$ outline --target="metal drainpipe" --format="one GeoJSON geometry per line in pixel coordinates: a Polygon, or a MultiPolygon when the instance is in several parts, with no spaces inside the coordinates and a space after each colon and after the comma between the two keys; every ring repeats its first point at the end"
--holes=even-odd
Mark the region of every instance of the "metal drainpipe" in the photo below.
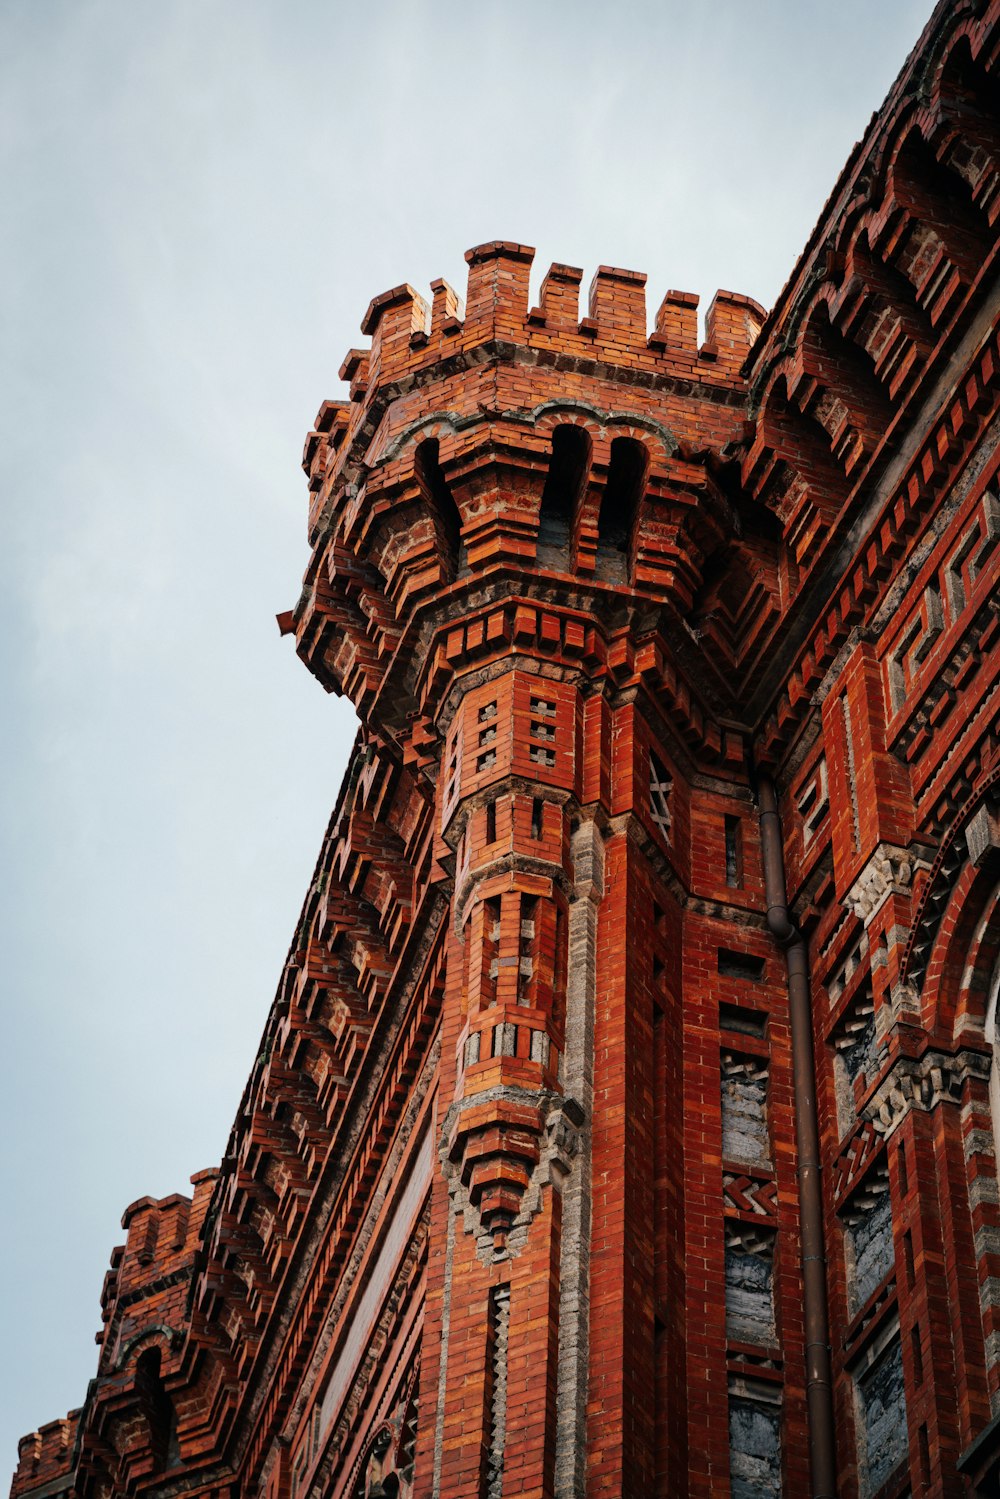
{"type": "Polygon", "coordinates": [[[836,1499],[835,1436],[823,1228],[823,1211],[810,994],[805,940],[788,913],[781,827],[773,780],[763,772],[757,779],[768,929],[786,953],[799,1183],[805,1336],[806,1382],[812,1499],[836,1499]]]}

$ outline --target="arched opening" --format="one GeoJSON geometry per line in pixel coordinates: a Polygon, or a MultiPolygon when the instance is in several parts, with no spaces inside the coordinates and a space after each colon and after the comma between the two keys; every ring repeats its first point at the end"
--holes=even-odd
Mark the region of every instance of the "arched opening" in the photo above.
{"type": "Polygon", "coordinates": [[[537,556],[541,564],[564,568],[568,566],[572,530],[589,472],[591,455],[591,440],[585,429],[571,424],[560,424],[552,433],[550,463],[540,502],[537,556]]]}
{"type": "Polygon", "coordinates": [[[796,478],[820,514],[828,519],[839,510],[846,492],[842,468],[834,461],[829,434],[813,415],[792,405],[788,398],[785,380],[782,375],[768,394],[761,418],[761,426],[765,442],[779,461],[774,465],[772,484],[781,493],[776,497],[781,508],[787,507],[786,516],[796,507],[799,498],[793,495],[796,478]]]}
{"type": "Polygon", "coordinates": [[[612,441],[607,479],[598,517],[597,575],[608,581],[626,581],[628,562],[639,504],[645,490],[649,456],[644,445],[633,437],[621,436],[612,441]]]}
{"type": "Polygon", "coordinates": [[[892,416],[891,406],[877,377],[869,354],[864,346],[849,339],[831,323],[828,306],[822,302],[812,313],[803,336],[803,351],[806,368],[825,389],[819,400],[817,414],[829,437],[833,453],[849,473],[863,451],[870,454],[875,448],[892,416]]]}
{"type": "Polygon", "coordinates": [[[861,231],[852,249],[850,269],[868,295],[862,299],[862,320],[856,331],[855,337],[866,349],[876,374],[891,396],[899,392],[901,381],[906,379],[915,357],[925,358],[933,343],[932,330],[926,314],[917,302],[914,288],[909,279],[873,251],[867,229],[861,231]]]}
{"type": "Polygon", "coordinates": [[[368,1456],[362,1467],[354,1492],[354,1499],[401,1499],[409,1493],[409,1485],[402,1482],[394,1460],[393,1434],[390,1428],[385,1427],[377,1433],[370,1446],[368,1456]]]}
{"type": "Polygon", "coordinates": [[[461,516],[442,469],[439,458],[439,442],[437,438],[427,438],[417,446],[414,464],[417,483],[432,515],[437,543],[440,550],[441,570],[444,581],[452,581],[457,576],[462,558],[461,530],[462,524],[461,516]]]}
{"type": "Polygon", "coordinates": [[[963,36],[950,54],[941,74],[940,97],[944,115],[955,132],[948,163],[969,182],[974,198],[981,205],[984,177],[1000,165],[1000,120],[997,109],[997,85],[979,62],[973,58],[968,38],[963,36]]]}
{"type": "Polygon", "coordinates": [[[939,282],[937,246],[941,247],[961,281],[968,285],[975,279],[987,248],[982,217],[974,208],[968,183],[958,173],[941,163],[919,133],[915,131],[908,136],[899,150],[892,172],[894,196],[914,221],[914,230],[903,253],[901,267],[916,289],[919,298],[934,323],[943,313],[937,301],[939,282]]]}
{"type": "Polygon", "coordinates": [[[161,1377],[161,1351],[157,1348],[149,1348],[142,1352],[136,1361],[135,1386],[141,1410],[148,1424],[150,1448],[155,1469],[160,1470],[174,1466],[181,1460],[176,1433],[176,1416],[172,1402],[161,1377]]]}

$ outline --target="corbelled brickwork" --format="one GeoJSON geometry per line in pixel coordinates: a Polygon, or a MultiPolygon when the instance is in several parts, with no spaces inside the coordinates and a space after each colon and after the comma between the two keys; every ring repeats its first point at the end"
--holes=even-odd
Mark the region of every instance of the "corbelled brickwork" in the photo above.
{"type": "Polygon", "coordinates": [[[223,1161],[184,1197],[133,1204],[105,1284],[98,1370],[81,1409],[22,1440],[13,1499],[139,1494],[224,1499],[598,1499],[602,1496],[890,1496],[996,1492],[1000,1450],[1000,1071],[995,1060],[1000,949],[1000,592],[1000,0],[945,0],[847,166],[774,311],[719,291],[699,346],[696,297],[669,290],[650,321],[644,275],[602,265],[581,307],[581,271],[554,264],[530,305],[531,248],[497,241],[469,250],[466,298],[439,280],[427,299],[406,284],[374,299],[342,368],[350,399],[323,403],[305,449],[311,555],[299,604],[278,620],[311,673],[354,703],[362,726],[223,1161]]]}

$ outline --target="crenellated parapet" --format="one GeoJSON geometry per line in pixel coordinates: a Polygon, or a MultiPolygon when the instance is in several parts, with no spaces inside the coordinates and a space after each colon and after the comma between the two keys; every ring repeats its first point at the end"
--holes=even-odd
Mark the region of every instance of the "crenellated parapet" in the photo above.
{"type": "Polygon", "coordinates": [[[326,688],[349,694],[364,722],[375,724],[419,772],[440,755],[439,713],[454,661],[487,663],[527,637],[535,618],[549,652],[557,635],[568,659],[611,684],[621,669],[615,664],[637,617],[662,666],[665,691],[692,705],[684,726],[720,754],[723,736],[714,716],[731,706],[727,679],[738,635],[760,627],[777,605],[775,537],[755,526],[719,455],[743,437],[745,391],[739,372],[764,315],[751,299],[720,291],[709,310],[706,343],[697,343],[697,298],[669,291],[648,331],[644,275],[601,266],[592,281],[587,316],[579,316],[580,270],[554,265],[542,281],[538,306],[528,305],[532,250],[497,241],[468,252],[469,278],[465,307],[445,282],[436,282],[429,304],[407,285],[373,299],[362,326],[373,342],[367,354],[352,350],[343,370],[352,383],[350,402],[324,404],[303,457],[313,498],[310,525],[313,551],[299,605],[281,624],[296,631],[299,653],[326,688]],[[744,584],[723,604],[714,582],[722,556],[743,558],[744,584]],[[692,649],[691,617],[704,623],[706,650],[692,649]]]}
{"type": "Polygon", "coordinates": [[[17,1464],[14,1475],[11,1493],[18,1494],[44,1486],[52,1493],[69,1483],[82,1410],[74,1410],[64,1418],[50,1422],[20,1439],[18,1446],[17,1464]]]}

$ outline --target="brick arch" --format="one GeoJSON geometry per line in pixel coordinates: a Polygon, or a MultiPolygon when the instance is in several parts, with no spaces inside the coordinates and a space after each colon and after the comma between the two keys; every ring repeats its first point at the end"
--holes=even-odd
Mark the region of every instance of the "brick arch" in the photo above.
{"type": "Polygon", "coordinates": [[[365,563],[373,566],[382,585],[373,604],[393,614],[405,612],[406,601],[432,588],[451,583],[464,567],[465,555],[463,532],[468,520],[460,490],[452,485],[448,471],[461,445],[461,423],[449,412],[434,412],[421,417],[403,429],[369,465],[367,472],[376,488],[376,503],[372,503],[366,481],[346,513],[345,535],[350,530],[355,552],[365,551],[365,563]]]}
{"type": "MultiPolygon", "coordinates": [[[[1000,766],[983,775],[945,832],[929,874],[919,892],[901,969],[901,981],[924,994],[924,1013],[933,1030],[938,1027],[936,998],[947,966],[949,982],[954,985],[962,970],[964,947],[953,950],[956,932],[964,933],[967,948],[980,909],[985,909],[983,891],[997,875],[989,870],[996,861],[988,856],[979,869],[969,860],[967,832],[975,817],[994,803],[1000,783],[1000,766]]],[[[955,1007],[938,1032],[948,1038],[953,1027],[955,1007]]],[[[947,1007],[941,1013],[947,1018],[947,1007]]]]}
{"type": "Polygon", "coordinates": [[[933,262],[933,246],[928,239],[928,232],[941,248],[962,282],[968,286],[974,281],[988,247],[985,221],[974,207],[968,185],[950,165],[940,160],[931,142],[916,120],[910,120],[908,128],[899,132],[887,175],[886,212],[892,204],[903,210],[917,227],[901,268],[921,295],[927,262],[933,262]]]}
{"type": "Polygon", "coordinates": [[[594,442],[586,423],[560,422],[551,427],[548,467],[539,502],[538,561],[568,568],[572,566],[581,511],[590,479],[594,442]]]}
{"type": "Polygon", "coordinates": [[[979,112],[995,120],[998,113],[989,94],[993,81],[983,63],[981,54],[974,51],[973,27],[971,23],[948,35],[946,45],[933,66],[931,77],[931,108],[946,122],[960,112],[964,115],[970,108],[975,113],[979,112]]]}
{"type": "Polygon", "coordinates": [[[744,465],[744,481],[761,499],[765,499],[779,477],[779,470],[789,470],[804,483],[816,508],[828,519],[838,512],[846,497],[847,486],[844,472],[831,451],[829,434],[809,412],[803,411],[793,398],[792,392],[801,379],[800,356],[789,355],[774,367],[762,396],[758,424],[758,435],[744,465]]]}
{"type": "Polygon", "coordinates": [[[975,54],[968,28],[964,28],[941,57],[933,78],[933,110],[938,121],[939,151],[947,157],[956,173],[968,182],[972,201],[991,225],[995,226],[998,217],[997,180],[1000,169],[1000,113],[995,102],[1000,80],[990,76],[981,59],[975,54]]]}
{"type": "Polygon", "coordinates": [[[919,304],[912,282],[882,256],[876,247],[879,227],[873,210],[868,210],[854,224],[846,253],[844,282],[841,298],[842,317],[852,323],[852,336],[866,349],[876,374],[891,399],[895,399],[917,365],[923,363],[933,345],[933,334],[929,318],[919,304]]]}
{"type": "Polygon", "coordinates": [[[872,359],[864,344],[845,335],[837,325],[836,314],[832,306],[834,288],[825,286],[816,297],[803,325],[799,342],[800,388],[818,386],[815,396],[805,396],[815,407],[817,418],[827,432],[834,456],[849,472],[857,460],[876,448],[891,417],[891,407],[877,377],[872,359]]]}
{"type": "Polygon", "coordinates": [[[672,430],[656,418],[636,412],[604,410],[584,401],[561,399],[543,403],[533,409],[527,419],[541,431],[549,431],[557,425],[568,423],[586,427],[594,442],[595,454],[606,460],[608,448],[612,439],[619,435],[636,437],[647,445],[653,465],[662,467],[680,451],[680,442],[672,430]]]}
{"type": "MultiPolygon", "coordinates": [[[[956,79],[956,68],[961,71],[967,59],[978,70],[988,89],[990,81],[983,59],[984,37],[975,35],[979,29],[974,5],[966,3],[966,18],[959,22],[956,17],[955,23],[943,33],[932,47],[922,69],[921,93],[928,102],[930,111],[940,118],[947,117],[949,106],[954,97],[952,92],[956,79]]],[[[961,9],[961,5],[955,5],[956,12],[961,9]]]]}
{"type": "Polygon", "coordinates": [[[609,580],[624,582],[631,578],[634,564],[637,528],[640,521],[642,501],[647,490],[650,474],[650,457],[647,445],[629,429],[616,432],[610,441],[606,476],[597,511],[597,540],[596,563],[599,576],[603,566],[609,580]]]}
{"type": "Polygon", "coordinates": [[[113,1366],[116,1371],[121,1371],[131,1362],[135,1361],[141,1353],[152,1347],[159,1347],[164,1358],[168,1357],[181,1336],[176,1330],[164,1324],[155,1324],[144,1329],[121,1344],[117,1352],[113,1366]]]}
{"type": "MultiPolygon", "coordinates": [[[[430,438],[441,439],[454,436],[462,427],[470,424],[474,418],[462,418],[447,410],[440,410],[424,414],[399,430],[381,452],[371,458],[370,468],[387,466],[405,453],[412,464],[412,454],[421,441],[430,438]]],[[[474,419],[478,425],[478,416],[474,419]]]]}
{"type": "Polygon", "coordinates": [[[984,1034],[990,980],[1000,955],[1000,888],[996,866],[977,868],[967,860],[953,887],[927,967],[921,999],[922,1016],[929,1031],[945,1041],[955,1040],[964,1029],[984,1034]]]}

